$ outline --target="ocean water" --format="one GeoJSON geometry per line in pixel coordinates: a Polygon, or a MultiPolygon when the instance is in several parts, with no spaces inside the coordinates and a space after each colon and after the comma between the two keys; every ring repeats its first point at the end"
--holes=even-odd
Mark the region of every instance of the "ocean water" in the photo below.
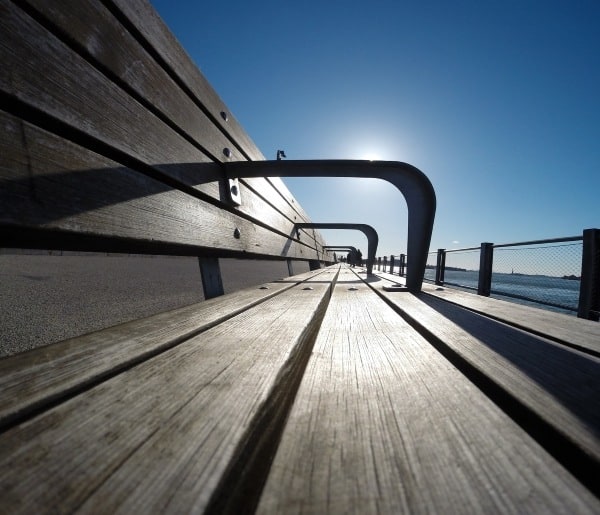
{"type": "MultiPolygon", "coordinates": [[[[554,311],[576,315],[579,298],[580,281],[541,275],[534,275],[498,273],[492,273],[492,297],[498,298],[554,311]],[[513,298],[514,295],[527,298],[513,298]]],[[[446,270],[444,279],[447,286],[458,287],[472,291],[477,290],[478,280],[478,271],[456,271],[446,270]]],[[[433,281],[435,277],[435,269],[425,269],[425,280],[433,281]]]]}

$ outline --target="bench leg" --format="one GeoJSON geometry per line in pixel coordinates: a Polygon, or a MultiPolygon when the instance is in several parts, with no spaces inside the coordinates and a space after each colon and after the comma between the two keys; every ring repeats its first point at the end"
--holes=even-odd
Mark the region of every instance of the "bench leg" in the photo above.
{"type": "Polygon", "coordinates": [[[320,269],[320,262],[317,260],[309,260],[309,268],[311,271],[320,269]]]}
{"type": "Polygon", "coordinates": [[[215,297],[223,295],[224,292],[218,258],[212,258],[198,257],[205,300],[215,297]]]}

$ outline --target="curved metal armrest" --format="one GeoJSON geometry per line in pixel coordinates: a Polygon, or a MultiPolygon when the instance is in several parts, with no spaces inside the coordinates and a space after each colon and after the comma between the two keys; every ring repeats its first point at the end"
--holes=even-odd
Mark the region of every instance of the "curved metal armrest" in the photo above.
{"type": "Polygon", "coordinates": [[[430,181],[420,170],[406,163],[387,161],[322,160],[280,160],[276,161],[260,161],[223,163],[228,178],[262,177],[358,177],[383,179],[395,185],[405,197],[408,209],[408,223],[407,254],[410,260],[407,269],[407,288],[411,291],[420,291],[424,275],[432,232],[436,206],[435,192],[430,181]]]}
{"type": "Polygon", "coordinates": [[[299,228],[335,229],[347,229],[358,230],[364,233],[368,240],[367,269],[367,275],[371,275],[376,255],[379,239],[376,230],[371,226],[367,224],[351,223],[296,223],[295,226],[299,228]]]}

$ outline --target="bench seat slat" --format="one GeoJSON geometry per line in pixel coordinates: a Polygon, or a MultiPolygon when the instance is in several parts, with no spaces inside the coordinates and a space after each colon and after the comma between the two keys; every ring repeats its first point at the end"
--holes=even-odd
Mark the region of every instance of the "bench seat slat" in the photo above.
{"type": "Polygon", "coordinates": [[[453,289],[434,287],[426,285],[423,290],[429,294],[490,317],[494,318],[533,333],[544,336],[573,347],[600,356],[600,324],[596,322],[546,310],[522,305],[493,298],[484,297],[453,289]]]}
{"type": "Polygon", "coordinates": [[[254,287],[199,303],[119,325],[89,334],[55,343],[41,349],[19,354],[0,360],[0,428],[5,428],[17,420],[22,418],[103,379],[169,348],[262,302],[322,272],[318,271],[291,277],[284,281],[262,285],[267,289],[254,287]]]}
{"type": "Polygon", "coordinates": [[[333,273],[324,281],[321,274],[311,285],[312,289],[296,286],[177,346],[122,373],[54,408],[3,433],[0,437],[0,483],[4,489],[3,508],[13,513],[35,513],[51,505],[56,511],[69,512],[82,506],[84,512],[177,512],[199,511],[233,492],[227,487],[220,493],[223,483],[242,488],[244,483],[256,480],[251,473],[241,478],[228,476],[240,455],[256,452],[255,446],[269,446],[276,438],[271,431],[285,415],[285,397],[294,391],[293,382],[300,373],[328,299],[333,273]]]}
{"type": "Polygon", "coordinates": [[[269,475],[257,513],[445,513],[592,512],[600,508],[600,502],[443,357],[366,285],[355,282],[356,275],[340,275],[269,475]]]}
{"type": "Polygon", "coordinates": [[[533,413],[565,439],[596,463],[596,471],[600,465],[600,413],[597,408],[600,404],[600,392],[597,383],[600,373],[600,358],[584,354],[472,312],[434,296],[387,292],[380,292],[409,317],[469,364],[533,413]]]}

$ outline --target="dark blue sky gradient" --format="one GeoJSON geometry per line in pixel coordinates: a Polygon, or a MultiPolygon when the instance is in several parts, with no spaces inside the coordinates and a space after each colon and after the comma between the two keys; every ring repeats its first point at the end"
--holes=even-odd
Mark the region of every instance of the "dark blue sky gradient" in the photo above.
{"type": "MultiPolygon", "coordinates": [[[[285,149],[289,159],[374,158],[409,162],[427,173],[437,192],[438,204],[432,249],[474,246],[485,240],[498,243],[576,235],[586,228],[600,225],[600,2],[596,0],[544,1],[372,1],[244,2],[151,0],[156,9],[268,160],[274,159],[277,148],[285,149]]],[[[401,195],[385,183],[373,180],[283,179],[314,221],[370,223],[380,233],[380,255],[406,251],[406,207],[401,195]]],[[[351,244],[366,249],[366,240],[361,233],[322,231],[330,244],[351,244]]]]}

